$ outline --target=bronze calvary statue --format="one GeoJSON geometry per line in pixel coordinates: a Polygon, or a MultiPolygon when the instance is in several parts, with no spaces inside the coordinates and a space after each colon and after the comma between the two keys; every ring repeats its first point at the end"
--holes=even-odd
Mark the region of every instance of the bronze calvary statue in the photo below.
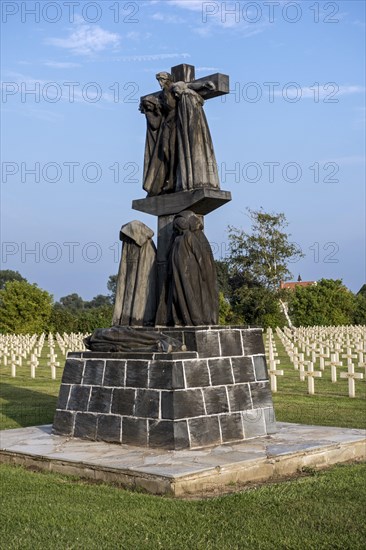
{"type": "Polygon", "coordinates": [[[229,93],[229,76],[217,73],[195,80],[195,66],[182,64],[171,68],[171,72],[159,72],[156,76],[161,90],[141,97],[139,110],[145,115],[147,125],[144,156],[143,187],[147,192],[147,197],[133,201],[133,208],[158,217],[157,250],[152,240],[153,231],[137,220],[123,225],[120,236],[124,244],[120,266],[113,320],[114,329],[111,334],[98,333],[91,343],[95,348],[103,344],[104,339],[128,341],[130,347],[133,343],[132,333],[115,327],[152,327],[214,325],[218,324],[218,298],[215,263],[209,243],[203,232],[204,216],[232,199],[230,193],[220,190],[219,177],[212,139],[203,107],[206,100],[229,93]]]}

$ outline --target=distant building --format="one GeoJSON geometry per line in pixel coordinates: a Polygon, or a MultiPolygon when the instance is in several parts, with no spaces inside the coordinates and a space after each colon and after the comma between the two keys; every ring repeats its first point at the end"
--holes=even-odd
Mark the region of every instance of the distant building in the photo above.
{"type": "Polygon", "coordinates": [[[299,274],[298,280],[294,282],[287,282],[281,281],[280,284],[280,289],[284,289],[293,290],[297,287],[302,287],[313,286],[317,284],[317,282],[315,281],[303,281],[301,280],[301,276],[299,274]]]}

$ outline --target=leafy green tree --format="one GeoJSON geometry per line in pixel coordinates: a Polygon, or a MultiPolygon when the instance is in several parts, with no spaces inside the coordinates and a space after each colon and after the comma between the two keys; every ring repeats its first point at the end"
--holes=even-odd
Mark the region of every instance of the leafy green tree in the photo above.
{"type": "Polygon", "coordinates": [[[298,259],[304,256],[297,245],[289,241],[290,235],[284,231],[288,225],[284,213],[265,213],[262,208],[258,211],[247,209],[252,223],[252,229],[251,233],[229,226],[229,241],[230,251],[228,260],[231,271],[240,275],[249,286],[262,286],[271,290],[278,290],[280,282],[289,279],[292,275],[287,266],[290,259],[298,259]]]}
{"type": "Polygon", "coordinates": [[[33,333],[40,333],[47,330],[51,314],[53,298],[48,292],[41,289],[35,284],[31,284],[25,281],[11,281],[6,284],[4,289],[0,290],[0,331],[6,333],[14,333],[18,334],[33,333]]]}
{"type": "Polygon", "coordinates": [[[354,320],[356,302],[354,294],[342,284],[342,280],[322,279],[315,285],[304,287],[296,287],[292,293],[289,302],[289,314],[295,326],[309,326],[316,325],[321,326],[353,324],[354,320]]]}
{"type": "Polygon", "coordinates": [[[360,325],[366,325],[366,285],[364,285],[365,289],[365,293],[361,293],[361,291],[359,291],[355,297],[355,301],[353,317],[353,324],[360,325]]]}
{"type": "Polygon", "coordinates": [[[217,275],[217,280],[219,293],[222,293],[223,297],[228,298],[230,297],[231,291],[230,275],[229,266],[228,262],[223,260],[215,260],[216,271],[217,275]]]}
{"type": "Polygon", "coordinates": [[[83,299],[76,293],[72,293],[72,294],[60,298],[59,303],[65,308],[75,312],[80,311],[84,309],[85,303],[83,299]]]}
{"type": "Polygon", "coordinates": [[[290,259],[298,259],[303,256],[298,246],[290,242],[289,235],[285,230],[288,225],[284,213],[266,213],[261,209],[256,211],[248,209],[252,225],[250,233],[233,227],[229,227],[229,245],[230,249],[228,259],[220,264],[225,264],[227,269],[220,265],[222,283],[220,288],[229,300],[235,314],[244,320],[245,324],[267,327],[282,326],[287,323],[279,302],[283,294],[279,289],[280,282],[290,278],[291,274],[287,266],[290,259]],[[230,292],[225,293],[228,287],[230,292]]]}
{"type": "Polygon", "coordinates": [[[58,332],[61,334],[64,332],[69,333],[78,331],[78,315],[63,307],[58,304],[55,304],[52,309],[52,310],[49,322],[49,332],[58,332]]]}
{"type": "Polygon", "coordinates": [[[91,332],[97,328],[107,328],[111,326],[113,310],[113,306],[109,305],[91,309],[83,311],[77,318],[77,330],[84,333],[91,332]]]}
{"type": "Polygon", "coordinates": [[[260,326],[264,328],[282,326],[286,325],[286,319],[280,307],[278,291],[276,292],[263,286],[251,286],[243,285],[235,290],[233,294],[233,309],[237,312],[242,312],[244,319],[244,323],[253,326],[260,326]]]}
{"type": "Polygon", "coordinates": [[[243,323],[243,318],[238,314],[234,311],[228,299],[226,299],[223,293],[219,291],[219,325],[238,325],[243,323]]]}
{"type": "Polygon", "coordinates": [[[363,284],[363,285],[358,292],[357,295],[362,295],[366,297],[366,284],[363,284]]]}
{"type": "Polygon", "coordinates": [[[4,289],[7,282],[14,281],[25,281],[27,280],[23,277],[21,275],[18,271],[8,270],[0,270],[0,289],[4,289]]]}
{"type": "Polygon", "coordinates": [[[85,303],[85,307],[88,309],[97,308],[105,306],[110,306],[111,304],[111,298],[108,296],[102,295],[100,294],[96,296],[90,301],[85,303]]]}
{"type": "Polygon", "coordinates": [[[108,280],[107,285],[108,290],[110,291],[110,300],[112,304],[114,304],[116,295],[117,287],[117,275],[111,275],[108,280]]]}

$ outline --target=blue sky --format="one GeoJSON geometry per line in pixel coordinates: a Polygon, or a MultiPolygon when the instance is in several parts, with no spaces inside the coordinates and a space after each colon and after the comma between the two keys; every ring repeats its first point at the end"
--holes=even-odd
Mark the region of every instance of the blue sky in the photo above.
{"type": "Polygon", "coordinates": [[[233,201],[205,218],[206,234],[218,259],[227,253],[227,225],[250,229],[246,208],[285,213],[292,238],[302,249],[306,257],[290,266],[295,278],[300,272],[303,279],[340,278],[355,292],[365,281],[365,169],[364,144],[365,103],[364,58],[365,14],[363,1],[329,2],[232,2],[176,0],[119,2],[106,0],[98,2],[2,2],[2,269],[14,269],[54,295],[55,299],[75,291],[86,300],[106,291],[107,278],[118,270],[118,238],[120,225],[137,218],[156,230],[156,218],[131,210],[131,200],[144,197],[141,182],[146,120],[138,111],[139,96],[157,90],[156,73],[181,63],[195,64],[197,78],[217,72],[230,75],[232,94],[206,101],[205,108],[213,139],[223,189],[232,191],[233,201]]]}

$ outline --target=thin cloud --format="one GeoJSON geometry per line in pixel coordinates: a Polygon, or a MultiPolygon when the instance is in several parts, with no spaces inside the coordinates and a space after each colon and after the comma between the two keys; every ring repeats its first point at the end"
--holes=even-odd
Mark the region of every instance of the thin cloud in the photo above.
{"type": "Polygon", "coordinates": [[[152,19],[156,21],[160,21],[164,23],[171,24],[180,24],[185,22],[186,21],[182,18],[176,15],[164,14],[160,12],[157,12],[151,16],[152,19]]]}
{"type": "Polygon", "coordinates": [[[202,11],[202,0],[165,0],[166,3],[171,5],[177,7],[194,11],[202,11]]]}
{"type": "Polygon", "coordinates": [[[181,58],[185,59],[191,57],[191,55],[187,53],[168,53],[164,54],[141,54],[125,56],[114,58],[115,61],[120,61],[131,62],[138,61],[136,62],[149,61],[157,61],[161,60],[177,58],[181,58]]]}
{"type": "Polygon", "coordinates": [[[254,24],[251,24],[244,21],[237,23],[229,21],[223,22],[219,19],[214,19],[213,21],[202,24],[193,28],[193,32],[204,38],[215,35],[219,32],[226,32],[230,31],[239,34],[245,38],[248,38],[254,36],[263,32],[270,27],[271,24],[265,21],[254,24]]]}
{"type": "Polygon", "coordinates": [[[77,68],[82,66],[79,63],[65,62],[64,62],[48,61],[44,63],[45,66],[57,69],[62,69],[77,68]]]}
{"type": "MultiPolygon", "coordinates": [[[[72,102],[85,104],[100,107],[104,103],[114,103],[114,96],[112,93],[102,90],[101,100],[96,102],[86,101],[83,92],[82,87],[78,86],[69,91],[69,88],[65,87],[64,83],[62,82],[53,81],[52,84],[56,84],[60,93],[60,99],[57,101],[70,102],[70,94],[72,94],[72,102]]],[[[19,88],[18,93],[22,94],[21,90],[35,90],[35,94],[39,93],[40,98],[43,97],[44,89],[51,83],[43,79],[39,79],[16,72],[8,71],[5,76],[12,78],[12,83],[18,84],[19,88]]],[[[2,88],[6,82],[4,81],[1,84],[2,88]]]]}
{"type": "MultiPolygon", "coordinates": [[[[253,23],[249,20],[245,20],[242,16],[242,12],[232,13],[216,9],[206,12],[204,9],[204,3],[200,0],[164,0],[164,4],[172,7],[202,13],[201,22],[192,27],[193,32],[204,38],[211,36],[219,31],[225,30],[226,31],[231,30],[232,32],[239,33],[245,37],[251,37],[263,32],[271,26],[271,23],[266,19],[253,23]]],[[[247,18],[255,18],[257,13],[253,10],[247,10],[247,18]]],[[[219,8],[219,3],[212,3],[214,8],[219,8]]],[[[161,20],[167,19],[170,15],[164,15],[161,20]]],[[[233,2],[233,10],[235,5],[235,11],[237,8],[236,3],[233,2]]],[[[282,3],[286,0],[279,0],[282,3]]]]}
{"type": "Polygon", "coordinates": [[[150,32],[142,33],[138,31],[132,31],[128,33],[127,32],[126,38],[133,41],[138,42],[145,40],[147,40],[153,35],[150,32]]]}
{"type": "Polygon", "coordinates": [[[17,116],[23,116],[29,118],[35,119],[54,124],[58,123],[65,119],[63,114],[48,110],[37,107],[38,108],[29,108],[25,105],[20,106],[22,107],[17,109],[18,110],[9,109],[5,111],[17,116]]]}
{"type": "Polygon", "coordinates": [[[196,67],[195,70],[196,73],[209,72],[215,72],[219,71],[219,68],[215,67],[196,67]]]}
{"type": "Polygon", "coordinates": [[[88,56],[102,51],[108,48],[117,48],[120,43],[120,35],[108,31],[97,25],[93,26],[81,23],[79,19],[75,24],[75,27],[66,38],[47,38],[45,43],[68,50],[75,54],[88,56]]]}
{"type": "Polygon", "coordinates": [[[364,165],[365,163],[365,156],[361,155],[349,155],[351,156],[346,156],[337,158],[329,159],[323,159],[321,162],[322,164],[329,163],[333,162],[339,165],[347,166],[364,165]]]}
{"type": "MultiPolygon", "coordinates": [[[[336,83],[328,83],[323,85],[319,85],[319,87],[302,87],[298,84],[294,82],[293,94],[291,93],[291,89],[289,86],[287,93],[289,97],[296,96],[303,99],[313,99],[319,95],[319,100],[327,99],[331,102],[334,102],[341,96],[351,95],[365,92],[365,87],[357,85],[339,85],[336,83]]],[[[283,91],[280,86],[279,88],[273,90],[274,97],[275,96],[283,97],[283,91]]]]}

